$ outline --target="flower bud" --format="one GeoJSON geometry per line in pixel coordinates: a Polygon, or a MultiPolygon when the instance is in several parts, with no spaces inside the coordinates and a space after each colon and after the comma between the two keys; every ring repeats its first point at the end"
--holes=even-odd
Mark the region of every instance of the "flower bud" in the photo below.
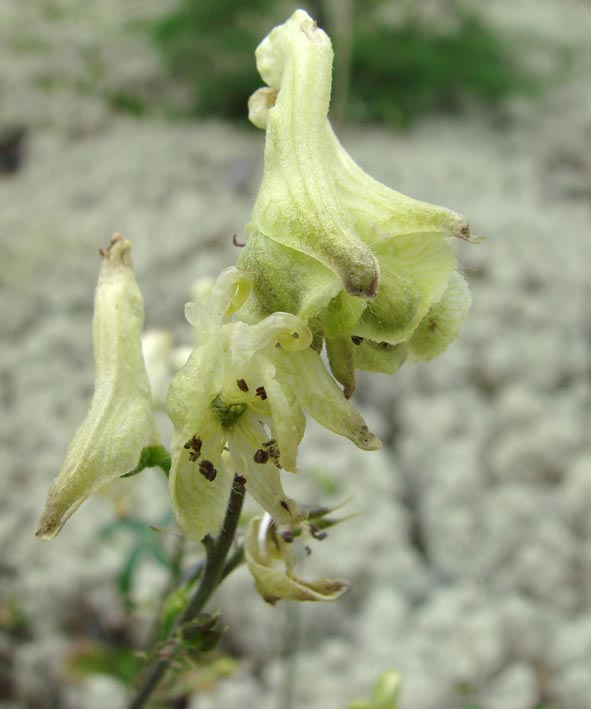
{"type": "Polygon", "coordinates": [[[142,354],[141,335],[144,314],[142,297],[136,282],[130,259],[130,243],[120,235],[115,235],[107,249],[101,253],[103,259],[96,288],[93,323],[93,339],[95,363],[95,391],[88,413],[70,445],[63,468],[50,488],[45,509],[38,526],[37,537],[52,539],[82,502],[109,482],[133,470],[139,463],[144,448],[158,443],[149,384],[142,354]]]}

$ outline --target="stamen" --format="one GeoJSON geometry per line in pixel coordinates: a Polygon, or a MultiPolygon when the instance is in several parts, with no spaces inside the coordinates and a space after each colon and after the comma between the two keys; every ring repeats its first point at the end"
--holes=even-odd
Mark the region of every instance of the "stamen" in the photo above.
{"type": "Polygon", "coordinates": [[[267,394],[265,389],[263,386],[259,386],[256,390],[256,395],[260,397],[263,401],[267,399],[267,394]]]}
{"type": "Polygon", "coordinates": [[[364,338],[359,336],[351,336],[351,339],[354,345],[360,345],[363,341],[364,338]]]}
{"type": "Polygon", "coordinates": [[[311,534],[313,538],[319,541],[324,540],[328,536],[326,532],[322,531],[313,523],[309,523],[309,529],[311,534]]]}
{"type": "Polygon", "coordinates": [[[249,388],[245,380],[243,379],[238,379],[237,381],[237,385],[240,390],[244,392],[248,392],[249,388]]]}
{"type": "Polygon", "coordinates": [[[255,452],[254,457],[254,461],[259,464],[264,464],[268,462],[269,458],[269,454],[266,450],[262,449],[259,449],[255,452]]]}
{"type": "Polygon", "coordinates": [[[280,500],[280,503],[281,507],[287,511],[290,511],[289,508],[288,504],[283,500],[280,500]]]}
{"type": "Polygon", "coordinates": [[[217,474],[217,471],[214,466],[212,462],[208,460],[203,460],[199,465],[199,473],[203,475],[210,482],[214,480],[217,474]]]}
{"type": "Polygon", "coordinates": [[[184,444],[184,448],[190,450],[189,456],[189,460],[193,462],[197,461],[199,457],[202,447],[202,443],[201,439],[194,435],[191,439],[184,444]]]}

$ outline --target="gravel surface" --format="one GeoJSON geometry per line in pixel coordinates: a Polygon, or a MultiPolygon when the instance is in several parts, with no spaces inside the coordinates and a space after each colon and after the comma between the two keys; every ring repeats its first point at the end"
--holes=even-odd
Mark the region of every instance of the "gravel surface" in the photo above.
{"type": "MultiPolygon", "coordinates": [[[[590,157],[589,52],[582,47],[591,25],[588,4],[574,0],[512,3],[495,0],[485,10],[502,29],[545,42],[550,54],[568,42],[576,50],[570,72],[534,103],[514,101],[502,123],[475,110],[459,119],[429,119],[402,136],[371,128],[342,131],[342,142],[371,174],[405,193],[455,209],[469,216],[474,232],[488,237],[482,245],[459,244],[457,249],[472,287],[474,307],[460,340],[436,362],[362,379],[355,400],[385,444],[384,451],[367,454],[311,425],[301,452],[301,476],[290,481],[289,491],[304,501],[334,502],[349,497],[356,517],[334,530],[305,563],[305,572],[350,578],[353,591],[331,606],[269,607],[257,596],[245,568],[234,574],[215,600],[229,626],[226,645],[241,658],[235,673],[193,700],[193,709],[273,709],[285,698],[287,672],[297,673],[292,708],[344,709],[351,699],[367,696],[377,674],[392,667],[404,674],[404,709],[589,709],[591,705],[591,473],[589,384],[590,157]],[[298,653],[285,663],[285,628],[299,626],[298,653]]],[[[181,314],[195,279],[215,274],[237,258],[231,235],[242,235],[260,178],[263,136],[254,130],[215,123],[171,124],[156,116],[139,121],[112,113],[94,91],[79,92],[98,53],[103,70],[101,89],[163,82],[155,57],[137,36],[118,29],[139,11],[139,3],[106,2],[84,11],[71,2],[4,0],[0,11],[0,128],[19,123],[27,128],[22,168],[0,178],[0,322],[2,326],[0,380],[3,487],[0,510],[0,707],[124,707],[124,687],[106,675],[77,681],[64,669],[75,629],[92,627],[89,636],[100,639],[122,623],[123,611],[114,583],[130,544],[100,541],[97,534],[124,504],[150,523],[160,523],[168,509],[164,483],[151,471],[84,505],[54,542],[43,545],[32,536],[50,482],[87,407],[93,383],[90,325],[99,251],[116,229],[132,240],[134,263],[146,303],[147,327],[172,330],[178,344],[191,336],[181,314]],[[16,606],[27,621],[23,632],[2,632],[2,619],[16,606]]],[[[138,631],[165,576],[147,562],[140,568],[138,631]]]]}

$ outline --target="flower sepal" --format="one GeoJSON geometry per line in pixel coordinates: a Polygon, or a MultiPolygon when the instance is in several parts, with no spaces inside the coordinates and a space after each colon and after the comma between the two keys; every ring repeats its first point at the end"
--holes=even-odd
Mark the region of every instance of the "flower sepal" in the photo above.
{"type": "Polygon", "coordinates": [[[255,517],[250,521],[244,541],[245,559],[255,582],[255,587],[267,603],[274,605],[280,600],[324,602],[335,601],[348,591],[351,585],[345,580],[341,579],[321,578],[310,581],[298,577],[295,572],[296,557],[293,546],[296,536],[310,538],[311,534],[306,522],[282,531],[275,525],[268,514],[263,517],[255,517]]]}

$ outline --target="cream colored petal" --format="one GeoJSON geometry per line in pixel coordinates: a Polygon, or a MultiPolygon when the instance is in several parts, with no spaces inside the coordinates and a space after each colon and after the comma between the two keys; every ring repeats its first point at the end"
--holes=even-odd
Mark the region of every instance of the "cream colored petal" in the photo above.
{"type": "Polygon", "coordinates": [[[327,121],[326,128],[326,139],[329,146],[333,176],[336,182],[338,194],[344,209],[350,212],[364,240],[372,244],[394,235],[428,233],[437,233],[443,237],[454,237],[470,240],[470,230],[466,219],[461,215],[449,209],[417,200],[406,196],[389,188],[371,177],[355,162],[343,147],[327,121]]]}
{"type": "Polygon", "coordinates": [[[270,406],[272,422],[272,432],[277,441],[280,453],[280,459],[282,467],[291,472],[297,472],[297,456],[298,448],[304,434],[306,422],[302,409],[293,393],[280,385],[275,376],[275,367],[269,360],[261,358],[259,368],[267,398],[270,406]]]}
{"type": "Polygon", "coordinates": [[[176,430],[182,430],[193,421],[199,421],[221,389],[222,383],[222,369],[221,364],[227,349],[224,334],[211,334],[206,344],[193,350],[187,361],[174,377],[169,388],[167,398],[167,406],[168,414],[176,430]]]}
{"type": "Polygon", "coordinates": [[[262,427],[251,414],[244,414],[228,432],[229,447],[237,473],[243,475],[247,480],[246,489],[263,508],[280,524],[294,524],[306,518],[306,514],[293,499],[286,495],[281,482],[280,471],[269,455],[268,462],[259,463],[254,460],[258,451],[273,452],[265,444],[270,440],[262,427]]]}
{"type": "Polygon", "coordinates": [[[37,537],[52,539],[71,515],[83,501],[110,481],[136,468],[144,447],[157,444],[158,440],[153,414],[150,386],[144,364],[140,339],[144,314],[142,297],[135,279],[129,253],[131,244],[119,235],[115,235],[108,249],[104,252],[95,297],[93,327],[93,339],[95,363],[95,390],[88,414],[70,444],[63,468],[50,489],[45,510],[38,526],[37,537]]]}
{"type": "Polygon", "coordinates": [[[447,285],[449,277],[456,267],[456,258],[450,246],[437,234],[414,234],[390,238],[373,247],[381,267],[380,289],[376,298],[368,303],[359,320],[353,329],[353,334],[379,342],[394,344],[405,341],[410,337],[433,303],[439,301],[447,285]]]}
{"type": "Polygon", "coordinates": [[[206,534],[217,535],[224,518],[233,477],[224,464],[221,457],[225,442],[225,436],[219,421],[211,409],[206,409],[200,419],[187,424],[183,429],[174,432],[171,452],[172,462],[169,478],[169,492],[171,503],[179,528],[189,540],[200,541],[206,534]],[[196,452],[195,446],[199,446],[199,455],[197,460],[191,460],[190,455],[196,452]],[[213,476],[211,470],[215,470],[215,479],[207,479],[213,476]]]}
{"type": "Polygon", "coordinates": [[[461,327],[468,315],[471,304],[471,298],[468,286],[463,276],[456,271],[450,275],[447,287],[440,301],[431,307],[413,335],[409,342],[410,351],[414,359],[421,360],[429,360],[441,354],[458,335],[461,327]]]}
{"type": "Polygon", "coordinates": [[[340,435],[347,437],[360,448],[364,450],[375,450],[382,447],[378,438],[370,432],[363,418],[344,396],[337,384],[328,373],[320,356],[312,348],[304,351],[294,353],[278,351],[274,354],[278,380],[292,391],[305,411],[309,413],[318,423],[340,435]]]}
{"type": "Polygon", "coordinates": [[[308,581],[298,578],[293,572],[293,555],[287,544],[271,529],[260,540],[261,518],[253,518],[250,522],[244,542],[245,557],[250,571],[254,579],[256,589],[268,603],[273,604],[280,600],[309,601],[320,601],[327,602],[336,600],[350,588],[348,582],[343,580],[324,578],[308,581]]]}

